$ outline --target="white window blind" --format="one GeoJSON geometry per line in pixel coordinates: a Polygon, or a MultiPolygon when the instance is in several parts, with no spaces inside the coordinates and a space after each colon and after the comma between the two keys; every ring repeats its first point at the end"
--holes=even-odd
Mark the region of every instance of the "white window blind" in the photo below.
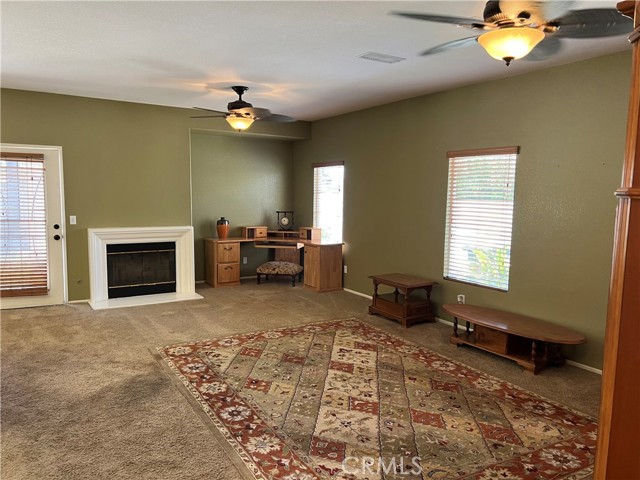
{"type": "Polygon", "coordinates": [[[343,195],[344,173],[344,165],[340,163],[335,164],[322,164],[314,165],[314,188],[313,211],[313,225],[321,229],[323,241],[332,242],[342,242],[343,216],[343,195]]]}
{"type": "Polygon", "coordinates": [[[504,291],[508,290],[509,278],[516,161],[519,147],[468,151],[448,152],[449,164],[445,243],[444,278],[495,288],[504,291]]]}
{"type": "Polygon", "coordinates": [[[48,274],[45,193],[45,181],[44,156],[40,154],[3,153],[0,157],[0,296],[42,295],[48,293],[48,274]]]}

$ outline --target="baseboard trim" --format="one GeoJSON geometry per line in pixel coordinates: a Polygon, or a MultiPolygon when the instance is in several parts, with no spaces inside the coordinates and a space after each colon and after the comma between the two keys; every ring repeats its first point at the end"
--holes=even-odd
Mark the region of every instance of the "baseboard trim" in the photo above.
{"type": "Polygon", "coordinates": [[[343,288],[344,291],[351,294],[369,299],[371,300],[372,298],[372,296],[353,290],[345,288],[343,288]]]}
{"type": "MultiPolygon", "coordinates": [[[[602,375],[602,370],[571,360],[567,359],[566,364],[588,371],[595,374],[602,375]]],[[[354,290],[343,288],[345,292],[355,295],[370,299],[372,299],[372,296],[354,290]]],[[[437,322],[448,325],[453,327],[453,322],[437,317],[435,317],[437,322]]],[[[458,331],[462,330],[464,331],[466,327],[460,324],[458,326],[458,331]]]]}
{"type": "Polygon", "coordinates": [[[66,303],[71,304],[76,304],[89,303],[89,299],[83,299],[81,300],[77,300],[69,301],[66,303]]]}
{"type": "Polygon", "coordinates": [[[584,370],[600,375],[602,375],[602,370],[583,364],[567,359],[565,364],[571,365],[584,370]]]}

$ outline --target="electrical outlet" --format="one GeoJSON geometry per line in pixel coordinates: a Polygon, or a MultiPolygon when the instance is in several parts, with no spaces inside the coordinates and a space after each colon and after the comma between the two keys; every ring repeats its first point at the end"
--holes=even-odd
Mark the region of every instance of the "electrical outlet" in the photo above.
{"type": "Polygon", "coordinates": [[[466,302],[466,296],[463,294],[458,294],[457,296],[457,300],[458,304],[465,304],[466,302]]]}
{"type": "Polygon", "coordinates": [[[344,274],[347,274],[348,272],[348,268],[346,264],[345,266],[344,264],[343,269],[344,274]]]}
{"type": "Polygon", "coordinates": [[[243,257],[243,264],[247,264],[248,262],[248,261],[247,257],[243,257]]]}

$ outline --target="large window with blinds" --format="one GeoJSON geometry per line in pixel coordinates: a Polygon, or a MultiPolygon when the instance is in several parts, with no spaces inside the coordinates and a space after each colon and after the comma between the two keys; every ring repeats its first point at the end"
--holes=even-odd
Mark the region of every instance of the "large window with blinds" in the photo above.
{"type": "Polygon", "coordinates": [[[321,228],[323,241],[332,242],[342,242],[343,220],[343,196],[344,174],[344,163],[336,163],[314,164],[313,226],[321,228]]]}
{"type": "Polygon", "coordinates": [[[0,155],[0,295],[4,297],[13,296],[48,294],[48,262],[46,222],[44,155],[40,154],[2,153],[0,155]]]}
{"type": "Polygon", "coordinates": [[[516,162],[519,151],[518,146],[492,149],[448,152],[449,166],[445,239],[444,278],[507,291],[509,286],[509,279],[516,162]]]}

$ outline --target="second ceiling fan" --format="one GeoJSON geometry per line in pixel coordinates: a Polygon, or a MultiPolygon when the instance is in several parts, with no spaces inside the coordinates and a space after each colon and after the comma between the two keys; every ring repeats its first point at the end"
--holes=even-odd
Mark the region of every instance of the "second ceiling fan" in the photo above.
{"type": "Polygon", "coordinates": [[[232,127],[240,132],[246,130],[252,125],[254,121],[285,122],[296,122],[294,118],[284,115],[274,114],[265,108],[257,108],[242,99],[242,95],[250,88],[246,86],[231,86],[231,89],[238,95],[238,99],[227,104],[228,112],[224,112],[201,107],[193,107],[211,113],[207,115],[195,116],[190,118],[224,118],[232,127]]]}
{"type": "Polygon", "coordinates": [[[451,41],[426,50],[420,55],[429,55],[471,45],[477,41],[492,57],[505,61],[508,66],[513,60],[525,57],[535,48],[539,53],[538,58],[544,58],[560,50],[562,38],[576,39],[606,37],[630,33],[633,28],[633,21],[614,9],[584,9],[570,10],[572,1],[507,1],[491,0],[486,3],[482,20],[478,19],[431,14],[402,12],[391,12],[392,14],[408,18],[441,23],[446,23],[484,32],[480,34],[451,41]]]}

